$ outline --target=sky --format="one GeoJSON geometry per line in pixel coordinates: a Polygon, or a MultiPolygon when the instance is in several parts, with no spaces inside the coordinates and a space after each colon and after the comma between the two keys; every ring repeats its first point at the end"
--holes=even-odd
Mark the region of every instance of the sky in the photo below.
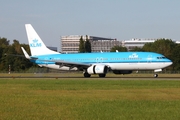
{"type": "Polygon", "coordinates": [[[4,37],[8,39],[12,44],[14,39],[18,40],[22,44],[28,44],[27,36],[25,29],[25,24],[31,24],[44,42],[48,46],[58,47],[60,51],[60,40],[61,36],[74,35],[86,35],[102,37],[113,38],[120,40],[129,40],[133,38],[155,39],[160,38],[165,38],[175,40],[180,40],[180,0],[0,0],[0,38],[4,37]]]}

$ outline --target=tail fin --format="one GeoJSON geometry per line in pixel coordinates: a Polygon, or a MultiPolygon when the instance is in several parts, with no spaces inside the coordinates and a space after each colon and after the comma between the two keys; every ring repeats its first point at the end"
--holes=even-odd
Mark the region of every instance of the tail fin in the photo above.
{"type": "Polygon", "coordinates": [[[29,45],[32,57],[33,56],[41,55],[54,54],[58,54],[60,53],[51,50],[47,48],[39,36],[34,29],[31,24],[25,24],[25,26],[26,30],[29,43],[29,45]]]}

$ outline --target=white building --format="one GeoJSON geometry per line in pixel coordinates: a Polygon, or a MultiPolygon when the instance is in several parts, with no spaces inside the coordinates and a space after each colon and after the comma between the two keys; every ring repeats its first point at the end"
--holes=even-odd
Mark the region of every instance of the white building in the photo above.
{"type": "Polygon", "coordinates": [[[156,41],[158,39],[140,39],[134,38],[130,40],[126,40],[122,41],[122,46],[128,48],[126,49],[130,50],[136,47],[142,48],[144,45],[144,44],[148,43],[152,43],[156,41]]]}
{"type": "Polygon", "coordinates": [[[175,41],[176,44],[180,44],[180,41],[175,41]]]}

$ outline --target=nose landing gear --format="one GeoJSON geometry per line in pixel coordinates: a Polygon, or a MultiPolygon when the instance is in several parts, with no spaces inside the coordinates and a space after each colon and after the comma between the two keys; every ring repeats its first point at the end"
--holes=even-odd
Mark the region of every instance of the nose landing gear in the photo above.
{"type": "Polygon", "coordinates": [[[154,78],[157,78],[158,76],[158,74],[154,74],[154,78]]]}

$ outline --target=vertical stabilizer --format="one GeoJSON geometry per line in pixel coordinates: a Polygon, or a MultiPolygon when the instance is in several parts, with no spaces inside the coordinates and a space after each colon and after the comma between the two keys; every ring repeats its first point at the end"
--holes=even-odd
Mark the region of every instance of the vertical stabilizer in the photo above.
{"type": "Polygon", "coordinates": [[[59,53],[54,51],[47,48],[39,36],[34,29],[31,24],[25,24],[26,32],[27,32],[27,36],[29,43],[29,45],[32,57],[33,56],[41,55],[54,54],[59,54],[59,53]]]}

